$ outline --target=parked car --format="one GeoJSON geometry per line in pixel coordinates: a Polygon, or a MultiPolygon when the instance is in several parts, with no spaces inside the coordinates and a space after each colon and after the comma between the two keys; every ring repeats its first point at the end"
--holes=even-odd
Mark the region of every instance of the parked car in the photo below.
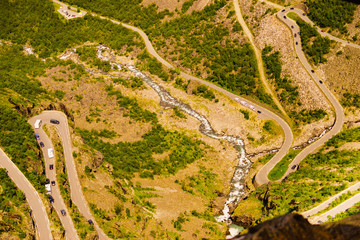
{"type": "Polygon", "coordinates": [[[312,73],[314,73],[314,70],[311,70],[312,73]]]}
{"type": "Polygon", "coordinates": [[[49,198],[50,203],[54,203],[54,199],[51,195],[47,198],[49,198]]]}
{"type": "Polygon", "coordinates": [[[260,110],[256,110],[258,111],[256,112],[260,114],[262,112],[260,110]]]}
{"type": "Polygon", "coordinates": [[[284,12],[286,10],[284,9],[280,12],[284,12]]]}
{"type": "Polygon", "coordinates": [[[40,137],[38,133],[35,133],[35,136],[36,140],[40,140],[40,137]]]}
{"type": "Polygon", "coordinates": [[[296,167],[296,165],[293,165],[291,168],[293,171],[296,167]]]}
{"type": "Polygon", "coordinates": [[[51,118],[50,123],[55,124],[59,124],[60,122],[59,121],[55,119],[52,119],[51,118]]]}
{"type": "Polygon", "coordinates": [[[320,79],[319,82],[321,85],[323,83],[320,79]]]}
{"type": "Polygon", "coordinates": [[[293,29],[294,27],[292,24],[291,28],[293,29]]]}
{"type": "Polygon", "coordinates": [[[40,142],[40,146],[43,148],[45,146],[43,142],[40,142]]]}
{"type": "Polygon", "coordinates": [[[66,216],[66,211],[63,209],[61,209],[61,212],[62,216],[66,216]]]}
{"type": "Polygon", "coordinates": [[[46,183],[44,184],[49,184],[50,183],[50,179],[46,178],[46,183]]]}
{"type": "Polygon", "coordinates": [[[292,7],[289,9],[294,10],[294,8],[292,7]]]}
{"type": "Polygon", "coordinates": [[[55,181],[51,181],[51,185],[54,186],[55,186],[55,181]]]}
{"type": "Polygon", "coordinates": [[[288,17],[284,16],[284,20],[285,19],[288,17]]]}
{"type": "Polygon", "coordinates": [[[298,42],[294,43],[297,45],[298,45],[298,42]]]}
{"type": "Polygon", "coordinates": [[[53,164],[50,164],[49,167],[50,170],[53,170],[54,166],[53,164]]]}
{"type": "Polygon", "coordinates": [[[297,37],[297,34],[295,32],[294,37],[297,37]]]}
{"type": "Polygon", "coordinates": [[[94,222],[90,219],[89,218],[88,223],[92,225],[93,223],[94,222]]]}

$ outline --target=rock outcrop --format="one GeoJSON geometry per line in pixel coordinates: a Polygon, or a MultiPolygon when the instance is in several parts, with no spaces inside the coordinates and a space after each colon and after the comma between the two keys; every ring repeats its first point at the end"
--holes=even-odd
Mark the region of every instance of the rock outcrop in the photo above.
{"type": "Polygon", "coordinates": [[[347,240],[360,239],[360,215],[349,217],[338,222],[320,225],[311,225],[302,215],[296,214],[287,214],[262,223],[254,227],[250,228],[247,234],[233,238],[233,240],[326,240],[332,239],[335,240],[347,240]]]}

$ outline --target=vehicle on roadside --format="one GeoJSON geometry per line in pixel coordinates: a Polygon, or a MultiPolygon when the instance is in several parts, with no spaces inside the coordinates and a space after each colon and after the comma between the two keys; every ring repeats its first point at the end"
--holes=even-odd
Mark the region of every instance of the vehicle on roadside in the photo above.
{"type": "Polygon", "coordinates": [[[54,166],[53,164],[50,164],[49,167],[50,170],[53,170],[54,166]]]}
{"type": "Polygon", "coordinates": [[[323,83],[320,79],[319,82],[321,85],[323,83]]]}
{"type": "Polygon", "coordinates": [[[45,189],[47,194],[51,194],[51,187],[50,182],[47,184],[45,184],[45,189]]]}
{"type": "Polygon", "coordinates": [[[293,171],[296,167],[296,165],[293,165],[291,168],[293,171]]]}
{"type": "Polygon", "coordinates": [[[291,28],[293,29],[294,27],[292,24],[291,28]]]}
{"type": "Polygon", "coordinates": [[[255,107],[253,105],[249,105],[249,108],[254,111],[255,111],[255,107]]]}
{"type": "Polygon", "coordinates": [[[247,103],[244,101],[240,101],[241,104],[245,106],[247,106],[247,103]]]}
{"type": "Polygon", "coordinates": [[[61,209],[61,212],[62,216],[66,216],[66,211],[63,209],[61,209]]]}
{"type": "Polygon", "coordinates": [[[262,112],[260,110],[256,110],[258,111],[256,112],[260,114],[262,112]]]}
{"type": "Polygon", "coordinates": [[[297,45],[298,45],[298,42],[294,43],[297,45]]]}
{"type": "Polygon", "coordinates": [[[286,10],[284,9],[280,12],[284,12],[286,10]]]}
{"type": "Polygon", "coordinates": [[[294,10],[293,6],[292,8],[291,6],[290,10],[294,10]]]}
{"type": "Polygon", "coordinates": [[[54,203],[54,199],[51,195],[47,198],[49,198],[50,203],[54,203]]]}
{"type": "Polygon", "coordinates": [[[284,20],[285,19],[288,17],[284,16],[284,20]]]}
{"type": "Polygon", "coordinates": [[[51,118],[50,123],[55,124],[59,124],[60,122],[59,121],[55,119],[52,119],[51,118]]]}
{"type": "Polygon", "coordinates": [[[40,137],[38,133],[35,133],[35,136],[36,140],[40,140],[40,137]]]}
{"type": "Polygon", "coordinates": [[[45,184],[49,184],[50,183],[50,179],[46,178],[46,180],[45,184]]]}
{"type": "Polygon", "coordinates": [[[54,150],[51,148],[49,148],[48,151],[48,156],[49,158],[53,158],[54,156],[54,150]]]}
{"type": "Polygon", "coordinates": [[[297,34],[295,32],[294,37],[297,37],[297,34]]]}
{"type": "Polygon", "coordinates": [[[39,129],[41,125],[42,121],[41,119],[37,119],[34,124],[35,129],[39,129]]]}
{"type": "Polygon", "coordinates": [[[88,223],[92,225],[93,223],[94,222],[90,219],[89,218],[88,223]]]}
{"type": "Polygon", "coordinates": [[[314,70],[311,70],[312,73],[314,73],[314,70]]]}
{"type": "Polygon", "coordinates": [[[44,148],[43,147],[45,146],[43,142],[40,142],[40,147],[44,148]]]}
{"type": "Polygon", "coordinates": [[[55,186],[56,182],[55,184],[55,181],[51,181],[51,185],[54,186],[55,186]]]}

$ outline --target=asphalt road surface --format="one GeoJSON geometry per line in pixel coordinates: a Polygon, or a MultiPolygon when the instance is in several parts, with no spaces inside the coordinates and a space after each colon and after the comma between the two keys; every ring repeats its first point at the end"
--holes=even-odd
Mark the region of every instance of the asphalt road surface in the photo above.
{"type": "MultiPolygon", "coordinates": [[[[261,112],[258,117],[260,119],[271,119],[275,121],[279,124],[283,131],[284,135],[284,140],[282,145],[280,149],[272,159],[260,170],[260,174],[257,174],[257,182],[261,185],[268,182],[267,177],[268,172],[285,156],[292,144],[293,139],[293,135],[291,129],[285,120],[281,117],[275,113],[259,105],[244,98],[234,94],[212,83],[206,81],[197,77],[190,75],[184,72],[180,72],[180,75],[186,79],[195,80],[217,91],[222,93],[238,103],[242,101],[247,103],[247,107],[252,106],[255,112],[259,111],[261,112]]],[[[143,39],[147,48],[148,52],[160,62],[167,67],[174,70],[174,67],[157,53],[147,36],[143,31],[133,26],[114,20],[94,14],[92,15],[97,16],[103,19],[107,19],[116,24],[120,24],[125,27],[129,29],[137,32],[143,39]]]]}
{"type": "Polygon", "coordinates": [[[44,123],[50,123],[50,119],[54,119],[58,120],[61,124],[54,124],[58,132],[62,142],[68,179],[70,186],[70,192],[71,198],[74,204],[78,207],[79,211],[85,218],[89,220],[91,219],[98,234],[100,239],[109,239],[99,226],[92,215],[90,210],[84,197],[82,193],[82,189],[79,181],[77,172],[75,164],[72,153],[71,140],[70,135],[67,118],[65,114],[61,112],[57,111],[45,111],[35,117],[41,119],[44,123]]]}
{"type": "Polygon", "coordinates": [[[327,221],[328,220],[328,216],[334,217],[338,214],[342,212],[344,212],[353,206],[360,201],[360,193],[359,193],[354,196],[338,205],[330,210],[317,217],[310,219],[310,222],[314,224],[315,223],[319,223],[319,224],[327,221]]]}
{"type": "Polygon", "coordinates": [[[56,180],[56,163],[54,158],[49,158],[48,151],[49,147],[55,150],[49,138],[45,132],[42,128],[45,124],[50,125],[50,121],[42,119],[42,126],[38,129],[34,129],[34,124],[37,119],[41,119],[38,115],[28,120],[29,124],[33,127],[35,133],[39,134],[40,138],[39,142],[43,142],[45,146],[41,148],[43,152],[43,154],[45,161],[45,170],[46,176],[50,181],[54,181],[56,182],[55,186],[51,186],[51,195],[54,199],[54,203],[52,204],[66,232],[64,236],[68,239],[79,239],[78,235],[71,218],[70,213],[67,208],[62,198],[58,184],[56,180]],[[64,216],[62,216],[61,211],[63,209],[68,213],[64,216]],[[49,165],[53,163],[54,169],[50,171],[49,165]]]}
{"type": "Polygon", "coordinates": [[[17,167],[4,152],[1,148],[0,150],[0,166],[6,169],[9,176],[15,184],[25,195],[28,203],[32,211],[32,215],[33,215],[36,227],[36,231],[38,236],[40,240],[46,240],[53,239],[51,234],[50,223],[43,203],[37,191],[23,174],[17,167]]]}
{"type": "Polygon", "coordinates": [[[305,19],[301,10],[297,10],[285,9],[278,12],[277,15],[278,19],[287,25],[291,31],[294,39],[294,45],[297,56],[300,61],[308,73],[312,78],[334,108],[336,116],[335,118],[335,122],[331,130],[322,137],[301,151],[294,159],[289,166],[288,169],[281,180],[288,176],[292,172],[296,171],[296,169],[290,169],[294,165],[299,165],[302,160],[309,154],[322,145],[328,140],[341,131],[343,126],[344,120],[344,112],[342,107],[337,99],[326,86],[324,82],[320,78],[312,68],[308,62],[301,47],[300,30],[297,24],[291,19],[285,16],[287,13],[292,12],[300,13],[299,17],[303,18],[306,21],[311,21],[306,17],[305,19]]]}
{"type": "MultiPolygon", "coordinates": [[[[303,216],[308,218],[309,217],[325,209],[330,206],[331,203],[337,199],[342,195],[345,194],[350,191],[354,191],[360,188],[360,182],[359,182],[355,184],[337,194],[333,196],[332,196],[327,200],[323,202],[317,206],[307,211],[302,213],[303,216]]],[[[317,219],[320,217],[318,216],[308,220],[310,220],[313,222],[317,222],[317,219]]],[[[352,198],[356,198],[356,195],[352,197],[352,198]]],[[[322,214],[327,216],[326,213],[322,214]]],[[[359,202],[360,199],[357,198],[359,202]]],[[[339,213],[341,212],[338,212],[335,214],[339,213]]],[[[332,210],[331,208],[330,212],[332,210]]]]}

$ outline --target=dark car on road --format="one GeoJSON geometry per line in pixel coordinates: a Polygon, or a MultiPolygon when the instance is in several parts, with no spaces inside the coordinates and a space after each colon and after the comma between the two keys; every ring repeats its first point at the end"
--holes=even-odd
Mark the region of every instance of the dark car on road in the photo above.
{"type": "Polygon", "coordinates": [[[54,186],[55,186],[55,181],[51,181],[51,185],[54,186]]]}
{"type": "Polygon", "coordinates": [[[60,122],[59,121],[55,119],[52,119],[51,118],[50,123],[55,124],[59,124],[60,122]]]}
{"type": "Polygon", "coordinates": [[[284,12],[286,10],[284,9],[280,12],[284,12]]]}
{"type": "Polygon", "coordinates": [[[258,111],[256,112],[260,114],[262,112],[260,110],[256,110],[258,111]]]}
{"type": "Polygon", "coordinates": [[[50,170],[53,170],[54,166],[53,164],[50,164],[49,167],[50,170]]]}
{"type": "Polygon", "coordinates": [[[296,167],[296,165],[293,165],[291,168],[293,171],[296,167]]]}
{"type": "Polygon", "coordinates": [[[47,178],[46,180],[46,184],[49,184],[50,183],[50,179],[47,178]]]}
{"type": "Polygon", "coordinates": [[[298,45],[298,42],[296,42],[296,45],[298,45]]]}
{"type": "Polygon", "coordinates": [[[51,196],[47,197],[49,198],[50,203],[54,203],[54,198],[51,196]]]}
{"type": "Polygon", "coordinates": [[[297,34],[295,32],[294,37],[297,37],[297,34]]]}
{"type": "Polygon", "coordinates": [[[66,211],[63,209],[61,209],[61,212],[62,216],[66,216],[66,211]]]}
{"type": "Polygon", "coordinates": [[[40,137],[38,133],[35,133],[35,136],[36,140],[40,140],[40,137]]]}
{"type": "Polygon", "coordinates": [[[323,83],[320,79],[319,82],[321,85],[323,83]]]}
{"type": "Polygon", "coordinates": [[[40,146],[43,148],[45,146],[43,142],[40,142],[40,146]]]}
{"type": "Polygon", "coordinates": [[[291,28],[293,29],[294,27],[292,24],[291,28]]]}
{"type": "Polygon", "coordinates": [[[314,70],[311,70],[312,73],[314,73],[314,70]]]}
{"type": "Polygon", "coordinates": [[[92,225],[93,223],[94,222],[90,219],[89,218],[88,223],[92,225]]]}
{"type": "Polygon", "coordinates": [[[285,19],[288,17],[284,16],[284,20],[285,19]]]}

